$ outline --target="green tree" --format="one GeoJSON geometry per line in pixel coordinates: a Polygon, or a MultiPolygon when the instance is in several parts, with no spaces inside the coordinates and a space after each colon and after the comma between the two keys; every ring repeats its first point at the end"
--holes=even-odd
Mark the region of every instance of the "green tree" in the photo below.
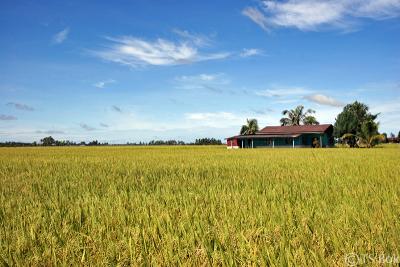
{"type": "Polygon", "coordinates": [[[379,114],[371,114],[367,105],[364,104],[357,101],[353,103],[349,104],[344,107],[342,112],[337,116],[334,126],[334,136],[338,138],[342,137],[345,134],[352,133],[350,134],[356,135],[360,134],[363,123],[367,121],[373,121],[377,118],[379,114]]]}
{"type": "MultiPolygon", "coordinates": [[[[388,142],[387,137],[387,133],[384,133],[382,134],[384,138],[383,142],[386,143],[388,142]]],[[[392,136],[392,133],[391,134],[392,136]]]]}
{"type": "Polygon", "coordinates": [[[343,139],[346,139],[355,138],[359,147],[365,147],[370,148],[374,146],[380,142],[384,141],[385,137],[383,134],[379,134],[378,129],[379,124],[373,121],[373,120],[369,120],[362,123],[360,131],[358,134],[347,133],[342,136],[343,139]]]}
{"type": "Polygon", "coordinates": [[[195,145],[220,145],[222,144],[221,140],[220,140],[213,138],[199,138],[201,139],[196,139],[195,141],[195,145]]]}
{"type": "Polygon", "coordinates": [[[315,111],[311,109],[304,111],[304,106],[300,105],[295,108],[296,109],[282,111],[282,115],[287,116],[282,118],[281,118],[280,122],[282,126],[288,126],[305,124],[306,125],[315,125],[319,124],[315,117],[310,114],[315,114],[315,111]]]}
{"type": "Polygon", "coordinates": [[[43,146],[50,146],[55,144],[56,143],[55,139],[51,136],[47,137],[46,137],[40,140],[41,141],[43,146]]]}
{"type": "Polygon", "coordinates": [[[306,116],[303,121],[304,125],[319,125],[319,123],[314,116],[306,116]]]}
{"type": "Polygon", "coordinates": [[[247,119],[247,121],[246,125],[242,125],[240,132],[241,135],[244,135],[255,134],[259,129],[258,123],[256,119],[247,119]]]}

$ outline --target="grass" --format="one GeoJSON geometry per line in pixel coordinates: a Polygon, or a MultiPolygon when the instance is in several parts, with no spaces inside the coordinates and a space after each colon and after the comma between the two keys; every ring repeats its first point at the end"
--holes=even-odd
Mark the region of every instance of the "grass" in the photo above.
{"type": "Polygon", "coordinates": [[[213,147],[128,147],[0,148],[0,261],[4,265],[31,266],[44,265],[135,265],[262,265],[291,266],[345,265],[344,256],[350,253],[396,256],[400,254],[400,150],[398,146],[370,149],[250,149],[230,151],[221,146],[213,147]]]}

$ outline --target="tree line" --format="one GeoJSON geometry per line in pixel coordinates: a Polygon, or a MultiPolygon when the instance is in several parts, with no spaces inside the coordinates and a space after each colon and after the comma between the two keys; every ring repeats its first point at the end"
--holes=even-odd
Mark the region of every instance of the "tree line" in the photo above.
{"type": "Polygon", "coordinates": [[[132,146],[139,145],[139,146],[146,145],[150,145],[148,146],[157,145],[206,145],[222,145],[222,141],[220,139],[212,138],[200,138],[195,140],[195,142],[188,142],[173,140],[165,140],[167,141],[161,140],[152,140],[148,142],[131,143],[129,142],[125,145],[134,145],[132,146]]]}
{"type": "MultiPolygon", "coordinates": [[[[106,146],[111,145],[106,142],[102,143],[97,140],[95,140],[88,142],[77,142],[65,140],[56,140],[51,135],[40,140],[40,142],[31,142],[33,143],[25,142],[4,142],[0,143],[0,147],[11,147],[44,146],[106,146]]],[[[186,142],[179,140],[152,140],[148,142],[128,142],[125,144],[117,144],[119,145],[138,146],[149,145],[147,146],[164,145],[168,146],[183,145],[222,145],[222,141],[220,139],[210,138],[200,138],[195,140],[195,142],[186,142]]]]}

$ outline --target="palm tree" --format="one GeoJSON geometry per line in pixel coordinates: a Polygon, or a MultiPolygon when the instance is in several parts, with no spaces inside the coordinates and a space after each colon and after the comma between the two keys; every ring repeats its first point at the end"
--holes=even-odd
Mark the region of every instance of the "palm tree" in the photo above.
{"type": "Polygon", "coordinates": [[[309,109],[304,112],[304,106],[300,105],[295,108],[296,109],[288,110],[284,110],[281,115],[287,116],[282,118],[281,118],[280,122],[282,126],[288,126],[305,124],[306,125],[315,125],[319,124],[315,117],[310,114],[316,113],[313,109],[309,109]]]}
{"type": "Polygon", "coordinates": [[[342,139],[346,140],[350,140],[350,141],[355,139],[358,146],[361,147],[365,147],[370,148],[374,146],[385,139],[384,135],[378,133],[378,128],[379,124],[374,122],[373,120],[369,120],[365,122],[361,125],[361,129],[359,133],[355,135],[355,134],[348,133],[343,135],[342,139]]]}
{"type": "Polygon", "coordinates": [[[312,116],[308,115],[310,116],[306,116],[303,121],[304,125],[319,125],[319,123],[314,116],[312,116]]]}
{"type": "Polygon", "coordinates": [[[240,134],[243,135],[255,134],[259,129],[258,123],[256,119],[247,119],[247,123],[241,127],[240,134]]]}

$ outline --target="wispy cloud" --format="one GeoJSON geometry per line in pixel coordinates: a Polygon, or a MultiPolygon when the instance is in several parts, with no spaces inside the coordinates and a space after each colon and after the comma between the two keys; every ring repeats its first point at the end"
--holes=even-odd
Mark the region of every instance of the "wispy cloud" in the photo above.
{"type": "Polygon", "coordinates": [[[340,107],[345,105],[341,102],[331,97],[321,94],[313,94],[303,97],[308,100],[322,105],[327,105],[329,106],[340,107]]]}
{"type": "Polygon", "coordinates": [[[17,120],[17,117],[10,115],[8,115],[0,114],[0,120],[7,121],[13,120],[17,120]]]}
{"type": "Polygon", "coordinates": [[[214,113],[210,112],[205,112],[207,113],[187,113],[186,112],[185,117],[191,120],[208,120],[217,118],[226,119],[232,119],[236,118],[234,114],[229,112],[218,112],[214,113]]]}
{"type": "Polygon", "coordinates": [[[151,41],[136,37],[130,36],[121,36],[123,37],[111,38],[106,38],[110,42],[107,49],[90,52],[94,55],[103,59],[104,60],[134,67],[150,65],[160,66],[177,65],[188,64],[196,62],[221,59],[227,58],[231,54],[227,52],[207,53],[199,50],[201,46],[198,41],[191,40],[171,41],[159,38],[151,41]]]}
{"type": "Polygon", "coordinates": [[[7,103],[7,106],[11,106],[19,110],[30,111],[34,111],[34,108],[25,104],[12,102],[7,103]]]}
{"type": "Polygon", "coordinates": [[[299,98],[287,98],[285,99],[279,99],[274,101],[274,103],[279,104],[290,104],[294,103],[299,102],[299,98]]]}
{"type": "Polygon", "coordinates": [[[122,113],[122,109],[119,107],[115,105],[114,105],[111,107],[113,111],[120,113],[122,113]]]}
{"type": "Polygon", "coordinates": [[[223,93],[224,90],[220,88],[213,86],[205,84],[202,84],[201,87],[207,90],[215,93],[219,93],[219,94],[223,93]]]}
{"type": "Polygon", "coordinates": [[[263,29],[267,31],[268,29],[268,20],[267,18],[258,8],[254,7],[245,7],[247,8],[243,9],[242,14],[246,16],[251,19],[251,20],[257,24],[263,29]]]}
{"type": "Polygon", "coordinates": [[[175,78],[175,82],[177,83],[177,88],[181,89],[190,90],[206,90],[217,93],[223,93],[223,87],[230,83],[230,81],[224,73],[211,74],[207,74],[203,73],[204,74],[192,75],[188,75],[190,76],[185,75],[181,76],[175,78]]]}
{"type": "Polygon", "coordinates": [[[107,79],[109,80],[100,81],[93,84],[93,86],[101,89],[105,88],[106,85],[109,84],[115,83],[116,81],[112,79],[107,79]]]}
{"type": "Polygon", "coordinates": [[[201,127],[222,128],[238,125],[243,121],[244,121],[244,117],[234,113],[230,112],[220,111],[222,112],[200,112],[188,113],[184,114],[184,125],[189,128],[201,127]]]}
{"type": "Polygon", "coordinates": [[[186,30],[176,29],[174,29],[173,32],[182,38],[182,39],[187,40],[198,46],[202,47],[203,46],[208,46],[212,44],[212,39],[209,37],[205,35],[192,33],[186,30]]]}
{"type": "Polygon", "coordinates": [[[109,125],[104,123],[102,123],[98,124],[102,127],[107,128],[109,127],[109,125]]]}
{"type": "Polygon", "coordinates": [[[281,104],[287,104],[291,103],[300,102],[305,99],[312,102],[322,105],[330,106],[335,107],[341,107],[345,105],[342,102],[324,94],[318,92],[318,90],[301,87],[281,87],[273,86],[273,88],[264,90],[256,91],[255,92],[256,95],[270,98],[275,98],[274,103],[281,104]]]}
{"type": "Polygon", "coordinates": [[[360,5],[353,10],[350,10],[354,16],[365,17],[376,19],[385,19],[392,18],[400,16],[400,1],[396,0],[360,0],[356,1],[352,0],[360,5]]]}
{"type": "Polygon", "coordinates": [[[270,113],[274,112],[274,110],[269,108],[265,108],[267,109],[252,109],[250,110],[256,114],[261,115],[272,114],[270,113]]]}
{"type": "Polygon", "coordinates": [[[65,132],[64,131],[56,130],[39,130],[35,131],[35,133],[40,134],[65,134],[65,132]]]}
{"type": "Polygon", "coordinates": [[[337,4],[341,1],[304,0],[296,1],[291,0],[284,2],[264,1],[264,11],[266,11],[269,16],[269,24],[274,26],[289,27],[296,27],[302,30],[314,30],[319,26],[331,24],[338,26],[342,24],[344,8],[343,4],[337,4]]]}
{"type": "Polygon", "coordinates": [[[80,127],[85,130],[88,131],[92,131],[97,129],[93,127],[92,127],[87,124],[83,123],[80,123],[80,127]]]}
{"type": "Polygon", "coordinates": [[[52,41],[55,44],[60,44],[64,42],[68,37],[68,35],[70,30],[68,27],[63,30],[57,33],[53,36],[52,41]]]}
{"type": "Polygon", "coordinates": [[[270,97],[280,97],[295,96],[299,96],[307,94],[310,94],[312,91],[308,89],[301,87],[289,87],[287,88],[268,89],[264,90],[256,91],[255,94],[259,96],[270,97]]]}
{"type": "Polygon", "coordinates": [[[221,73],[211,74],[201,73],[203,74],[193,75],[185,75],[176,77],[175,79],[177,82],[188,83],[207,82],[216,82],[220,84],[225,84],[229,83],[229,81],[225,76],[225,74],[221,73]]]}
{"type": "Polygon", "coordinates": [[[259,49],[254,48],[248,49],[244,48],[240,54],[241,57],[249,57],[258,55],[262,55],[263,53],[263,51],[259,49]]]}
{"type": "Polygon", "coordinates": [[[247,7],[241,12],[265,30],[275,27],[290,27],[297,28],[304,31],[315,31],[330,28],[339,28],[347,31],[353,28],[360,18],[366,18],[376,20],[388,19],[400,16],[400,0],[339,0],[335,1],[317,0],[293,0],[275,1],[268,0],[260,2],[260,8],[252,7],[247,7]]]}

